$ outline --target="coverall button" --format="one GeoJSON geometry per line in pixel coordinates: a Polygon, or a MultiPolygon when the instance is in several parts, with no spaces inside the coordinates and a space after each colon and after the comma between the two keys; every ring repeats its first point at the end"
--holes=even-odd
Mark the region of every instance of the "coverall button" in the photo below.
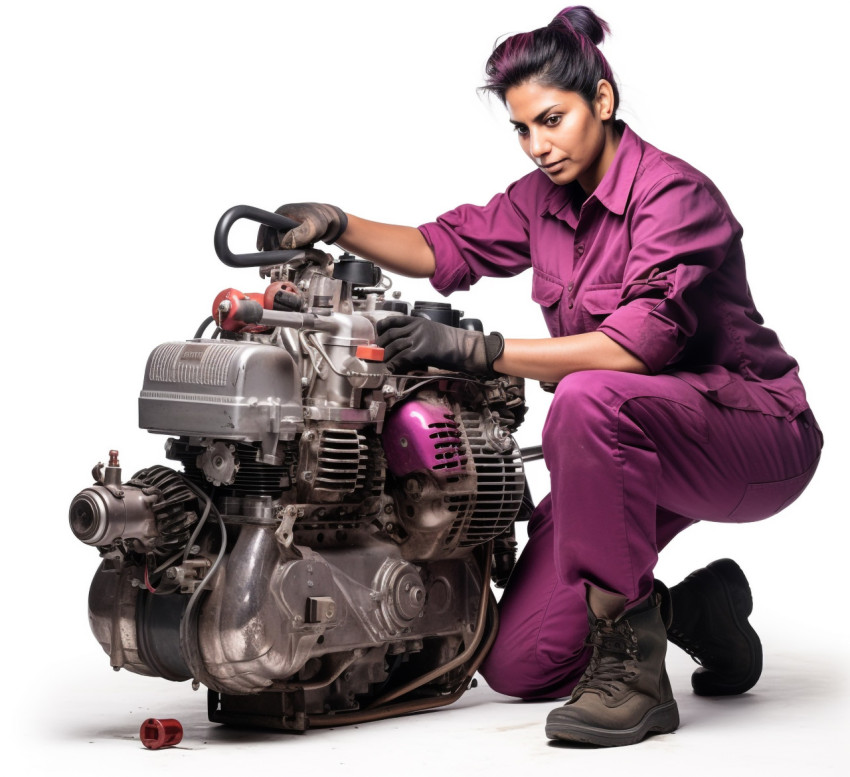
{"type": "Polygon", "coordinates": [[[574,287],[574,283],[571,281],[570,281],[567,286],[567,290],[571,292],[572,291],[574,287]]]}
{"type": "Polygon", "coordinates": [[[574,303],[573,299],[569,299],[568,303],[568,307],[569,309],[573,309],[574,303]]]}
{"type": "Polygon", "coordinates": [[[580,256],[583,254],[584,250],[584,245],[585,244],[581,243],[576,246],[576,253],[580,256]]]}

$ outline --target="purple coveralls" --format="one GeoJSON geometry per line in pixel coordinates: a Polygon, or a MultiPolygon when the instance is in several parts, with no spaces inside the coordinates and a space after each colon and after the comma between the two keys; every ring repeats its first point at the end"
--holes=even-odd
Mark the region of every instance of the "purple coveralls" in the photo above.
{"type": "Polygon", "coordinates": [[[805,488],[816,468],[823,439],[806,402],[797,367],[755,309],[747,284],[740,226],[713,183],[691,166],[647,144],[625,125],[616,157],[595,192],[586,198],[577,183],[559,187],[538,170],[524,177],[482,207],[464,205],[419,228],[437,256],[433,286],[443,294],[466,289],[481,276],[510,276],[532,267],[532,297],[541,307],[552,337],[601,330],[648,366],[649,376],[603,370],[573,373],[558,383],[543,432],[544,457],[551,476],[551,493],[539,504],[529,523],[529,539],[501,600],[501,631],[481,671],[494,690],[527,699],[568,696],[588,663],[586,585],[625,595],[631,604],[651,593],[657,554],[679,531],[700,520],[743,522],[768,518],[792,502],[805,488]]]}

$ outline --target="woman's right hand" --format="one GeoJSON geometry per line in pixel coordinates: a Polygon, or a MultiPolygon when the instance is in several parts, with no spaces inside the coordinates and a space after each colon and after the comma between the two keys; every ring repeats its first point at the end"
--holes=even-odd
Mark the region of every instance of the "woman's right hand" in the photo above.
{"type": "Polygon", "coordinates": [[[347,227],[348,221],[346,214],[336,206],[317,203],[295,203],[282,205],[274,212],[301,223],[286,233],[264,225],[260,226],[257,236],[257,250],[291,249],[309,246],[320,240],[329,244],[337,242],[347,227]]]}
{"type": "Polygon", "coordinates": [[[309,246],[318,241],[338,244],[340,248],[373,262],[384,269],[412,277],[430,277],[434,274],[436,265],[433,251],[418,228],[370,221],[345,213],[336,206],[317,203],[294,203],[280,206],[276,213],[298,222],[298,226],[283,232],[262,224],[257,237],[257,250],[293,249],[309,246]]]}

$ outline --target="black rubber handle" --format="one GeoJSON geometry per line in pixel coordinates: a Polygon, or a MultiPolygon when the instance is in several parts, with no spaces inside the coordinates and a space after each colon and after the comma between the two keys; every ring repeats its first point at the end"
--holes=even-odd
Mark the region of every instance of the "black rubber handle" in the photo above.
{"type": "Polygon", "coordinates": [[[236,268],[257,267],[285,262],[303,253],[303,249],[262,251],[254,253],[233,254],[228,247],[228,238],[230,230],[234,223],[242,218],[282,231],[287,231],[297,226],[298,222],[278,214],[246,205],[238,205],[231,208],[222,215],[215,229],[214,242],[216,254],[225,265],[236,268]]]}
{"type": "Polygon", "coordinates": [[[245,300],[240,300],[235,315],[238,320],[246,324],[260,324],[264,313],[264,309],[262,305],[254,300],[247,299],[245,300]]]}

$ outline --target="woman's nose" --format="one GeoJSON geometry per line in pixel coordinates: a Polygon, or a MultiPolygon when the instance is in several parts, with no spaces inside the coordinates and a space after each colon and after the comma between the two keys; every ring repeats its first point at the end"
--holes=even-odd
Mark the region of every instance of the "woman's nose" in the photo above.
{"type": "Polygon", "coordinates": [[[543,156],[551,150],[551,144],[543,131],[530,129],[529,149],[533,157],[539,158],[543,156]]]}

